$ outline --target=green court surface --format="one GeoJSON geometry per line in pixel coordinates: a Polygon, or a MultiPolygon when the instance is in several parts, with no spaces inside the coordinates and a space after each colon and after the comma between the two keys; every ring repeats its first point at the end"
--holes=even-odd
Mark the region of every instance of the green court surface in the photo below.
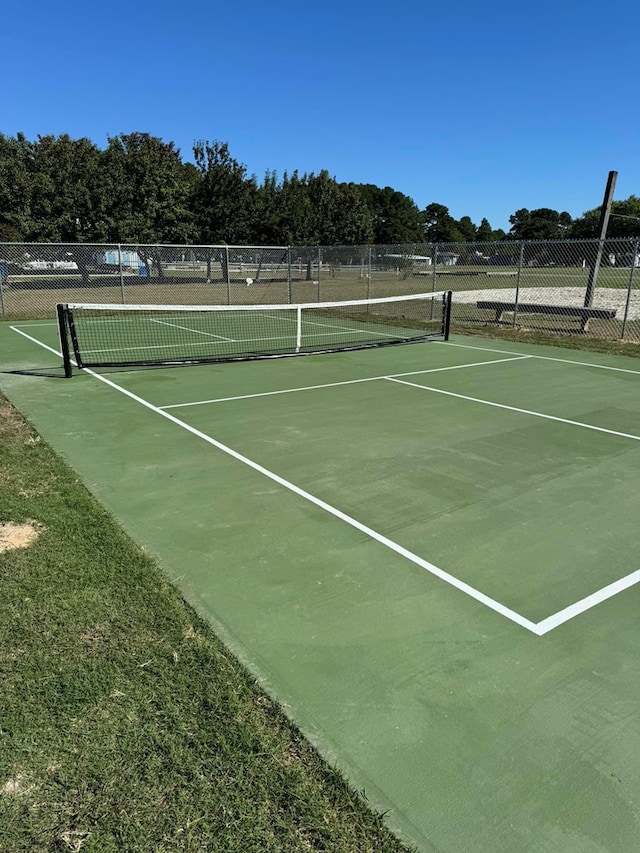
{"type": "Polygon", "coordinates": [[[77,373],[63,380],[54,324],[26,322],[0,324],[0,387],[136,540],[156,556],[166,572],[331,763],[335,763],[402,837],[424,851],[634,851],[640,848],[640,560],[637,547],[640,510],[640,360],[454,336],[452,340],[337,354],[191,367],[77,373]]]}

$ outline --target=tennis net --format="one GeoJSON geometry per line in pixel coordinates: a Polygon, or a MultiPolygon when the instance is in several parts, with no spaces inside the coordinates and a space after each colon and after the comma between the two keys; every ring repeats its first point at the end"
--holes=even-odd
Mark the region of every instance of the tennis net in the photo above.
{"type": "Polygon", "coordinates": [[[451,297],[450,291],[366,300],[299,304],[194,306],[190,305],[168,305],[72,304],[58,305],[58,324],[66,375],[71,376],[73,361],[80,367],[116,367],[190,364],[330,352],[448,337],[451,297]]]}

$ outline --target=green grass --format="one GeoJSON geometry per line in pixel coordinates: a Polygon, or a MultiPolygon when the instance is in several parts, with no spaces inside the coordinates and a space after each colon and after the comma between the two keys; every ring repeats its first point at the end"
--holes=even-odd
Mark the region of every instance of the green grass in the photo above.
{"type": "Polygon", "coordinates": [[[568,349],[634,357],[640,357],[640,345],[637,341],[621,340],[610,340],[578,334],[555,334],[542,330],[523,327],[500,326],[493,323],[481,324],[465,323],[463,327],[453,328],[454,332],[467,336],[471,336],[497,340],[553,346],[568,349]]]}
{"type": "Polygon", "coordinates": [[[352,793],[339,773],[326,764],[163,576],[157,565],[124,534],[73,474],[0,395],[0,523],[32,524],[40,534],[29,547],[0,551],[0,849],[5,853],[21,851],[197,851],[239,853],[274,851],[406,851],[365,803],[366,792],[352,793]]]}

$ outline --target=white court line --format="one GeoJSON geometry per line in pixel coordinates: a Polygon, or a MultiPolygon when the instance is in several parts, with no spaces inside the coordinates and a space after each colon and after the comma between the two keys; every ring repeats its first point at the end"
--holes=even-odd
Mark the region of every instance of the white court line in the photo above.
{"type": "MultiPolygon", "coordinates": [[[[540,621],[535,623],[445,571],[418,556],[339,510],[200,431],[101,375],[84,367],[83,371],[206,442],[355,528],[371,538],[414,563],[440,579],[523,628],[540,637],[604,601],[640,582],[640,569],[604,587],[583,599],[540,621]]],[[[15,327],[10,328],[39,346],[61,357],[60,352],[15,327]]]]}
{"type": "MultiPolygon", "coordinates": [[[[8,327],[13,331],[21,335],[39,346],[56,355],[62,359],[62,353],[58,350],[45,344],[37,339],[26,333],[20,330],[22,329],[12,325],[13,326],[8,327]]],[[[75,361],[72,360],[72,363],[77,366],[75,361]]],[[[58,325],[56,324],[50,324],[53,325],[58,325]]]]}
{"type": "MultiPolygon", "coordinates": [[[[640,370],[636,370],[575,360],[556,357],[545,356],[534,354],[530,354],[532,358],[575,365],[638,375],[640,375],[640,370]]],[[[433,343],[460,348],[515,355],[522,355],[515,351],[477,346],[460,344],[450,341],[445,342],[437,340],[433,343]]]]}
{"type": "MultiPolygon", "coordinates": [[[[366,378],[292,388],[280,390],[228,397],[161,406],[159,408],[163,410],[233,401],[286,394],[312,390],[322,389],[382,380],[389,378],[386,374],[366,378]]],[[[437,368],[433,368],[396,374],[393,376],[405,376],[420,375],[426,373],[440,372],[496,364],[524,359],[530,357],[525,355],[514,358],[499,359],[437,368]]]]}
{"type": "Polygon", "coordinates": [[[640,435],[630,434],[572,420],[494,402],[432,387],[410,382],[390,376],[384,377],[390,381],[427,391],[485,405],[531,416],[587,429],[616,436],[640,441],[640,435]]]}
{"type": "Polygon", "coordinates": [[[160,325],[164,325],[169,327],[187,331],[192,333],[206,336],[229,342],[235,342],[235,339],[200,330],[193,329],[189,327],[161,320],[152,317],[150,321],[160,325]]]}
{"type": "MultiPolygon", "coordinates": [[[[37,323],[33,323],[21,324],[19,328],[39,328],[51,326],[57,326],[58,324],[54,322],[39,322],[37,323]]],[[[18,327],[11,326],[12,330],[18,331],[18,327]]]]}
{"type": "Polygon", "coordinates": [[[613,582],[581,600],[546,618],[536,624],[536,633],[541,636],[590,609],[600,603],[637,584],[640,580],[640,569],[622,578],[613,582]]]}

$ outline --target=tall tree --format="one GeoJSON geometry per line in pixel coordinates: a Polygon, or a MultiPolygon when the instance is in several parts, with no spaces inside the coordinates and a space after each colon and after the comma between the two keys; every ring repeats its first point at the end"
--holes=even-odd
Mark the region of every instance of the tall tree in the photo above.
{"type": "Polygon", "coordinates": [[[476,227],[469,216],[463,216],[457,223],[457,227],[463,241],[466,242],[474,242],[478,239],[477,234],[478,229],[476,227]]]}
{"type": "Polygon", "coordinates": [[[343,238],[336,243],[351,246],[371,243],[374,235],[373,222],[373,216],[357,185],[352,183],[340,183],[338,187],[339,201],[339,213],[337,229],[343,238]]]}
{"type": "Polygon", "coordinates": [[[371,212],[360,191],[360,187],[354,184],[339,183],[324,170],[317,174],[313,173],[300,176],[296,170],[290,175],[285,173],[280,187],[275,186],[272,178],[266,189],[272,200],[271,214],[278,219],[281,241],[288,245],[308,246],[327,245],[354,245],[372,240],[373,229],[371,212]]]}
{"type": "Polygon", "coordinates": [[[193,219],[188,206],[190,189],[193,181],[182,162],[179,151],[172,142],[165,143],[159,138],[145,133],[135,132],[109,138],[103,161],[107,183],[105,194],[105,238],[113,241],[139,244],[188,243],[195,235],[193,219]]]}
{"type": "Polygon", "coordinates": [[[285,172],[281,186],[282,236],[283,242],[287,245],[313,243],[313,223],[312,204],[308,191],[306,176],[301,177],[295,169],[290,175],[285,172]]]}
{"type": "Polygon", "coordinates": [[[355,185],[338,183],[325,169],[316,175],[312,174],[306,177],[307,190],[310,204],[310,230],[307,241],[323,245],[353,245],[370,239],[372,232],[371,216],[365,203],[355,185]]]}
{"type": "Polygon", "coordinates": [[[554,209],[542,208],[529,211],[528,209],[524,208],[515,212],[509,219],[511,226],[510,233],[516,240],[539,240],[564,239],[572,221],[570,214],[566,212],[560,213],[554,209]]]}
{"type": "Polygon", "coordinates": [[[199,141],[194,146],[194,159],[200,176],[192,202],[199,239],[203,243],[236,245],[251,241],[257,201],[257,190],[255,178],[247,179],[246,168],[231,156],[227,143],[216,141],[199,141]]]}
{"type": "MultiPolygon", "coordinates": [[[[614,201],[612,205],[607,234],[609,238],[626,237],[635,237],[640,236],[640,197],[631,194],[626,200],[614,201]]],[[[600,207],[585,212],[572,223],[569,235],[573,238],[590,238],[598,236],[597,233],[600,215],[600,207]]]]}
{"type": "Polygon", "coordinates": [[[34,146],[19,132],[15,138],[0,134],[0,241],[21,241],[29,238],[33,230],[31,211],[33,180],[35,165],[34,146]]]}
{"type": "Polygon", "coordinates": [[[373,228],[372,241],[377,244],[382,245],[405,244],[409,243],[422,242],[424,237],[420,212],[414,201],[406,195],[387,186],[383,189],[371,184],[357,185],[371,212],[373,228]]]}
{"type": "Polygon", "coordinates": [[[51,135],[40,136],[33,147],[34,157],[31,210],[32,222],[32,239],[51,242],[76,243],[95,241],[101,237],[103,232],[103,213],[102,206],[104,183],[101,167],[101,153],[97,146],[87,138],[73,139],[66,134],[56,137],[51,135]]]}
{"type": "Polygon", "coordinates": [[[99,238],[102,219],[101,207],[103,180],[100,164],[100,152],[97,146],[87,138],[73,139],[66,134],[41,136],[32,144],[29,194],[29,215],[27,239],[31,241],[68,244],[64,249],[52,248],[44,255],[50,260],[75,260],[85,283],[89,282],[88,267],[94,261],[93,252],[88,243],[99,238]]]}
{"type": "Polygon", "coordinates": [[[262,184],[258,185],[256,189],[256,200],[252,230],[252,240],[260,245],[279,245],[286,241],[283,237],[285,227],[283,219],[282,192],[282,186],[278,184],[278,180],[275,171],[270,171],[265,174],[262,184]]]}
{"type": "Polygon", "coordinates": [[[448,243],[463,242],[463,237],[454,218],[450,215],[448,207],[438,203],[431,203],[426,207],[422,213],[425,239],[429,242],[436,243],[448,243]]]}
{"type": "Polygon", "coordinates": [[[306,236],[306,242],[321,245],[335,245],[338,230],[336,224],[340,210],[339,192],[337,182],[332,178],[327,170],[323,170],[317,174],[312,173],[304,176],[304,181],[309,200],[310,213],[309,222],[309,230],[306,236]]]}
{"type": "Polygon", "coordinates": [[[483,218],[481,221],[476,233],[476,240],[479,242],[490,242],[495,239],[493,230],[487,218],[483,218]]]}

